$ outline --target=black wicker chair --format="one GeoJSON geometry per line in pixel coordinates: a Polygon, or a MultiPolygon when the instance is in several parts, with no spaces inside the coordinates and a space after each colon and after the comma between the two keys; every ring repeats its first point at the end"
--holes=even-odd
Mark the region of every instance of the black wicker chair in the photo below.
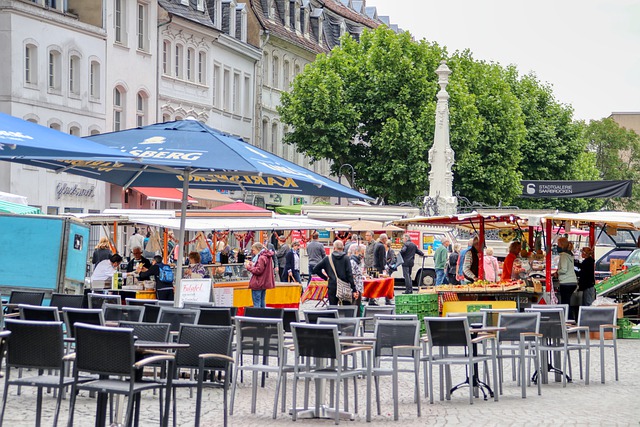
{"type": "Polygon", "coordinates": [[[72,384],[73,380],[64,376],[64,343],[63,322],[28,321],[22,320],[7,319],[5,323],[7,329],[11,334],[7,348],[6,370],[2,410],[0,414],[0,425],[2,425],[8,396],[8,390],[10,385],[29,387],[37,387],[36,420],[36,425],[40,426],[40,420],[42,413],[42,400],[43,388],[54,388],[58,390],[53,426],[57,425],[61,402],[64,388],[72,384]],[[36,374],[31,376],[12,379],[10,375],[12,368],[25,368],[37,370],[36,374]],[[44,372],[57,370],[57,374],[48,374],[44,372]]]}
{"type": "Polygon", "coordinates": [[[232,326],[232,320],[231,311],[227,308],[221,308],[213,307],[211,308],[200,308],[200,313],[198,321],[198,325],[223,326],[232,326]]]}
{"type": "Polygon", "coordinates": [[[112,304],[122,304],[121,295],[113,295],[94,293],[88,293],[88,307],[92,309],[101,309],[105,303],[112,304]]]}
{"type": "Polygon", "coordinates": [[[49,306],[56,307],[60,312],[64,307],[75,308],[83,308],[83,304],[84,296],[80,294],[73,294],[53,293],[50,301],[49,306]]]}
{"type": "Polygon", "coordinates": [[[157,323],[160,310],[161,306],[160,306],[156,304],[145,304],[143,305],[145,309],[142,320],[143,322],[152,323],[157,323]]]}
{"type": "Polygon", "coordinates": [[[63,308],[63,314],[67,335],[72,338],[75,337],[74,332],[74,327],[75,323],[82,323],[96,325],[104,325],[104,312],[100,309],[81,309],[63,308]]]}
{"type": "Polygon", "coordinates": [[[129,321],[138,322],[143,319],[145,308],[144,306],[136,306],[104,303],[103,308],[105,321],[129,321]]]}
{"type": "Polygon", "coordinates": [[[32,291],[22,291],[12,290],[10,296],[8,303],[7,313],[14,313],[18,312],[17,305],[21,304],[34,305],[38,306],[42,304],[46,292],[32,291]]]}
{"type": "Polygon", "coordinates": [[[202,387],[221,387],[223,391],[223,425],[227,427],[227,419],[228,415],[227,404],[228,390],[232,373],[230,367],[233,362],[232,354],[233,326],[214,326],[181,324],[179,333],[178,342],[189,344],[189,348],[180,348],[176,351],[175,360],[176,375],[173,380],[173,424],[176,425],[176,398],[175,393],[177,388],[197,388],[195,423],[196,427],[200,425],[202,401],[202,387]],[[181,369],[198,370],[197,382],[192,377],[188,379],[180,378],[179,372],[181,369]],[[222,382],[215,381],[216,375],[207,376],[212,380],[204,382],[206,372],[223,371],[224,375],[222,382]]]}
{"type": "Polygon", "coordinates": [[[124,426],[139,425],[139,415],[140,393],[149,390],[166,388],[166,399],[163,410],[160,398],[160,419],[163,426],[168,426],[168,411],[170,407],[170,393],[172,381],[170,376],[165,383],[147,379],[141,380],[139,375],[141,370],[148,365],[160,362],[168,363],[169,372],[173,371],[173,355],[156,352],[154,356],[136,361],[136,356],[133,328],[115,328],[76,323],[75,327],[76,347],[73,374],[74,380],[70,397],[70,409],[68,425],[73,425],[77,392],[81,390],[98,393],[96,425],[104,425],[106,414],[107,394],[120,394],[128,397],[124,426]],[[100,376],[82,383],[80,373],[100,376]],[[133,412],[134,403],[136,408],[135,416],[133,412]]]}
{"type": "Polygon", "coordinates": [[[168,340],[170,328],[170,324],[166,323],[152,323],[128,321],[120,321],[119,324],[120,327],[132,328],[134,331],[134,335],[138,340],[143,341],[163,342],[167,342],[168,340]]]}
{"type": "Polygon", "coordinates": [[[251,307],[246,307],[244,312],[244,316],[250,317],[261,318],[271,318],[282,319],[284,314],[284,309],[267,308],[251,307]]]}
{"type": "Polygon", "coordinates": [[[60,321],[59,313],[57,307],[41,306],[36,306],[24,304],[20,304],[18,307],[20,315],[20,320],[41,321],[56,322],[60,321]]]}
{"type": "Polygon", "coordinates": [[[161,307],[158,316],[158,323],[170,323],[171,325],[170,331],[179,331],[181,324],[197,324],[199,315],[199,310],[193,310],[169,307],[161,307]]]}
{"type": "Polygon", "coordinates": [[[311,324],[317,324],[318,318],[329,318],[336,319],[340,316],[337,310],[329,310],[323,309],[321,310],[304,310],[303,312],[305,319],[306,323],[311,324]]]}

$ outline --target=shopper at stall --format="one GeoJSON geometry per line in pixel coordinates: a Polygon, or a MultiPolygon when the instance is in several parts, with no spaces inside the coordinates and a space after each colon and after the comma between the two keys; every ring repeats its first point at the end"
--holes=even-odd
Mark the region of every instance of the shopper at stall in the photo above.
{"type": "Polygon", "coordinates": [[[205,267],[201,263],[201,258],[200,253],[196,251],[193,251],[188,254],[189,266],[183,270],[183,278],[206,278],[210,277],[209,273],[205,267]]]}
{"type": "Polygon", "coordinates": [[[309,276],[307,286],[310,284],[312,273],[311,273],[315,267],[326,255],[325,249],[323,244],[318,241],[319,237],[319,233],[314,231],[311,236],[311,241],[307,245],[306,250],[308,257],[308,268],[309,276]]]}
{"type": "Polygon", "coordinates": [[[387,240],[385,244],[385,261],[386,259],[385,270],[386,274],[390,275],[397,270],[398,266],[398,262],[397,257],[395,252],[391,246],[392,244],[390,240],[387,240]]]}
{"type": "Polygon", "coordinates": [[[376,243],[377,243],[374,238],[374,231],[367,231],[365,234],[365,241],[366,249],[364,261],[365,265],[365,273],[374,268],[374,251],[376,243]]]}
{"type": "Polygon", "coordinates": [[[518,256],[521,250],[521,243],[518,241],[512,241],[509,247],[508,254],[505,259],[503,263],[503,267],[501,275],[501,281],[510,281],[515,277],[516,273],[514,270],[514,262],[518,256]]]}
{"type": "Polygon", "coordinates": [[[450,240],[446,238],[442,238],[440,246],[436,250],[434,254],[434,265],[436,276],[435,284],[436,286],[444,284],[446,279],[445,272],[446,265],[448,256],[448,248],[450,244],[450,240]]]}
{"type": "Polygon", "coordinates": [[[286,257],[287,253],[291,250],[290,246],[286,242],[286,236],[282,235],[278,237],[279,245],[276,251],[276,255],[278,259],[278,265],[280,273],[280,278],[278,279],[282,282],[287,282],[288,274],[286,270],[286,257]]]}
{"type": "Polygon", "coordinates": [[[123,259],[119,254],[111,255],[109,259],[103,260],[97,264],[95,268],[91,277],[92,284],[95,280],[103,281],[110,280],[115,272],[118,271],[119,266],[123,259]]]}
{"type": "MultiPolygon", "coordinates": [[[[360,296],[356,288],[351,268],[351,264],[349,258],[344,252],[344,243],[340,240],[336,240],[333,244],[334,249],[331,255],[326,257],[314,268],[313,273],[328,281],[328,292],[329,304],[333,305],[337,305],[339,301],[337,295],[337,283],[336,276],[342,280],[347,282],[351,285],[353,299],[357,300],[360,296]]],[[[342,301],[343,304],[349,304],[349,301],[342,301]]]]}
{"type": "Polygon", "coordinates": [[[109,241],[108,237],[104,236],[100,238],[98,243],[95,247],[94,251],[92,255],[92,261],[94,270],[99,262],[109,259],[112,254],[110,247],[109,241]]]}
{"type": "Polygon", "coordinates": [[[137,247],[138,248],[143,248],[144,246],[144,236],[141,235],[138,228],[135,228],[133,234],[129,239],[127,246],[129,250],[129,254],[132,254],[134,249],[137,247]]]}
{"type": "Polygon", "coordinates": [[[458,285],[460,283],[457,277],[456,271],[458,266],[457,265],[460,254],[461,245],[457,243],[453,245],[453,250],[449,257],[446,270],[448,278],[450,284],[454,285],[458,285]]]}
{"type": "Polygon", "coordinates": [[[462,249],[458,258],[456,268],[458,281],[461,283],[464,281],[464,272],[463,274],[464,260],[467,252],[472,246],[473,242],[473,238],[468,240],[468,245],[466,248],[462,249]]]}
{"type": "Polygon", "coordinates": [[[494,255],[494,249],[490,247],[486,247],[483,259],[484,275],[485,280],[492,282],[498,282],[500,277],[499,272],[499,268],[497,259],[494,255]]]}
{"type": "Polygon", "coordinates": [[[378,274],[385,274],[386,258],[387,260],[386,254],[387,250],[386,245],[388,237],[385,233],[381,233],[374,247],[373,267],[378,274]]]}
{"type": "Polygon", "coordinates": [[[300,242],[297,240],[293,240],[292,245],[292,249],[287,253],[286,258],[285,267],[287,274],[287,282],[292,282],[301,283],[300,272],[300,242]]]}
{"type": "Polygon", "coordinates": [[[364,255],[367,247],[363,244],[356,243],[349,246],[348,254],[350,261],[353,276],[356,289],[358,293],[358,298],[354,300],[353,304],[359,307],[357,313],[359,317],[362,297],[362,294],[364,290],[364,255]]]}
{"type": "MultiPolygon", "coordinates": [[[[569,250],[569,240],[565,237],[560,237],[557,242],[559,257],[558,266],[556,274],[559,282],[559,287],[561,300],[560,303],[570,305],[572,293],[576,290],[578,283],[574,268],[574,256],[569,250]]],[[[573,319],[573,314],[570,309],[569,319],[573,319]]]]}
{"type": "Polygon", "coordinates": [[[589,247],[583,247],[581,253],[582,261],[578,264],[579,268],[578,290],[582,292],[582,306],[590,306],[595,299],[596,294],[595,289],[595,261],[593,257],[593,250],[589,247]]]}
{"type": "Polygon", "coordinates": [[[262,308],[266,307],[266,290],[271,289],[275,287],[272,257],[273,253],[265,248],[260,242],[253,244],[251,250],[253,256],[251,261],[245,261],[245,267],[252,275],[249,281],[249,287],[252,292],[253,306],[262,308]]]}
{"type": "Polygon", "coordinates": [[[154,280],[157,298],[161,300],[173,300],[173,272],[168,264],[164,264],[163,261],[162,256],[156,254],[152,259],[152,265],[148,268],[141,267],[138,276],[138,280],[154,280]]]}
{"type": "Polygon", "coordinates": [[[405,291],[402,293],[409,294],[413,293],[412,272],[414,264],[414,259],[416,254],[417,254],[424,258],[424,253],[418,248],[416,244],[411,241],[409,234],[403,234],[403,246],[400,251],[403,261],[402,268],[405,287],[405,291]]]}
{"type": "Polygon", "coordinates": [[[137,246],[132,249],[132,254],[133,258],[129,262],[126,267],[126,272],[133,272],[138,269],[138,265],[142,265],[143,267],[148,268],[151,266],[151,262],[146,258],[142,256],[143,252],[141,247],[137,246]]]}
{"type": "Polygon", "coordinates": [[[472,244],[465,254],[464,258],[463,269],[463,273],[465,280],[469,283],[473,283],[479,279],[479,257],[478,255],[481,249],[480,248],[479,238],[477,236],[472,239],[472,244]]]}

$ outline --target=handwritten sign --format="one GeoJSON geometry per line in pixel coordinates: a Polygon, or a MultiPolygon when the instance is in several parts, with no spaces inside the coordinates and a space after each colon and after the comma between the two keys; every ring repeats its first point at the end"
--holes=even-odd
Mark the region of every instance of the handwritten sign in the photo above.
{"type": "Polygon", "coordinates": [[[182,307],[185,302],[210,302],[210,298],[212,286],[212,279],[182,279],[179,283],[181,290],[179,294],[179,306],[182,307]]]}
{"type": "Polygon", "coordinates": [[[215,306],[226,307],[233,307],[233,300],[234,288],[228,287],[230,288],[214,288],[214,300],[215,306]]]}

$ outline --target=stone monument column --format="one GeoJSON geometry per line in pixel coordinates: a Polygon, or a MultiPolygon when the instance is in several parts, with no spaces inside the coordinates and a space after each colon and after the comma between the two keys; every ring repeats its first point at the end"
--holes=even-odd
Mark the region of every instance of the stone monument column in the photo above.
{"type": "Polygon", "coordinates": [[[440,89],[437,95],[436,118],[436,122],[433,147],[429,150],[428,159],[431,167],[429,174],[429,197],[437,202],[438,212],[439,215],[451,215],[457,213],[457,199],[453,195],[452,185],[453,181],[452,165],[454,164],[455,154],[450,145],[449,130],[449,112],[448,105],[449,95],[446,89],[451,71],[443,60],[435,72],[439,77],[438,82],[440,89]]]}

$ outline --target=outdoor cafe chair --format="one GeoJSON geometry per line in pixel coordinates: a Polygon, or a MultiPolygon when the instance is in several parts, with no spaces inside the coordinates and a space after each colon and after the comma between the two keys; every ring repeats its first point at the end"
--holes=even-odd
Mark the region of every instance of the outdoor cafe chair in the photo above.
{"type": "Polygon", "coordinates": [[[337,319],[339,315],[337,310],[329,310],[324,309],[320,310],[304,310],[303,313],[306,323],[312,324],[316,324],[318,319],[322,317],[326,318],[330,318],[337,319]]]}
{"type": "Polygon", "coordinates": [[[204,308],[200,308],[200,313],[198,321],[198,325],[221,326],[232,326],[232,317],[230,308],[206,307],[204,308]]]}
{"type": "Polygon", "coordinates": [[[65,361],[63,331],[63,322],[29,321],[13,319],[6,319],[6,328],[11,333],[7,347],[6,366],[2,407],[0,415],[0,425],[2,425],[7,403],[9,386],[28,387],[37,387],[36,408],[36,426],[40,425],[42,409],[43,388],[53,388],[58,391],[54,413],[53,426],[57,425],[61,403],[64,388],[72,384],[72,379],[64,376],[65,368],[65,361]],[[35,370],[34,375],[11,379],[11,368],[23,368],[35,370]],[[55,370],[57,374],[50,374],[55,370]]]}
{"type": "Polygon", "coordinates": [[[118,322],[119,326],[133,329],[135,338],[140,341],[163,342],[167,342],[169,337],[170,327],[170,323],[151,323],[136,321],[123,321],[118,322]]]}
{"type": "Polygon", "coordinates": [[[277,407],[285,360],[283,319],[255,318],[238,315],[235,319],[236,335],[236,349],[233,386],[231,396],[230,414],[232,415],[234,409],[236,390],[238,383],[239,374],[245,371],[252,372],[252,384],[251,413],[255,413],[257,396],[258,372],[266,373],[271,372],[277,375],[272,418],[276,419],[277,413],[277,407]],[[275,359],[275,363],[271,364],[271,359],[275,359]]]}
{"type": "Polygon", "coordinates": [[[541,308],[525,308],[525,312],[540,312],[540,332],[543,336],[538,347],[538,351],[548,353],[549,356],[559,354],[562,366],[561,369],[552,365],[550,357],[546,364],[543,363],[542,369],[537,371],[534,375],[534,380],[541,381],[541,374],[546,375],[546,372],[553,372],[561,376],[563,387],[566,387],[567,381],[571,382],[571,368],[569,348],[567,329],[565,319],[565,309],[561,307],[549,309],[541,308]]]}
{"type": "Polygon", "coordinates": [[[375,314],[395,314],[395,306],[391,305],[385,306],[379,306],[365,305],[363,315],[366,319],[364,320],[363,329],[364,333],[373,333],[375,328],[375,314]]]}
{"type": "Polygon", "coordinates": [[[295,308],[285,308],[283,314],[283,327],[285,332],[290,333],[291,331],[291,323],[300,321],[299,313],[299,309],[295,308]]]}
{"type": "Polygon", "coordinates": [[[493,327],[497,326],[498,322],[499,315],[502,313],[517,313],[519,309],[515,308],[503,308],[499,309],[489,308],[481,308],[480,311],[486,314],[484,326],[493,327]]]}
{"type": "Polygon", "coordinates": [[[105,322],[104,317],[104,313],[102,309],[85,309],[63,308],[63,316],[66,328],[66,332],[67,336],[73,338],[74,336],[74,325],[79,322],[87,324],[98,325],[104,325],[105,322]]]}
{"type": "Polygon", "coordinates": [[[246,307],[244,311],[244,316],[248,317],[261,318],[271,318],[282,319],[284,314],[284,309],[270,308],[250,307],[246,307]]]}
{"type": "Polygon", "coordinates": [[[12,290],[7,305],[7,313],[14,313],[18,312],[17,306],[20,304],[36,305],[37,306],[42,305],[43,299],[44,301],[45,292],[35,291],[26,291],[12,290]]]}
{"type": "Polygon", "coordinates": [[[144,304],[145,312],[144,310],[142,321],[144,322],[153,323],[157,323],[160,310],[161,306],[160,306],[156,304],[144,304]]]}
{"type": "Polygon", "coordinates": [[[334,310],[338,311],[339,317],[357,317],[358,313],[359,306],[355,305],[327,305],[326,308],[328,310],[334,310]]]}
{"type": "Polygon", "coordinates": [[[191,325],[181,324],[177,343],[190,345],[186,348],[177,348],[175,356],[175,374],[172,382],[173,396],[173,423],[175,427],[177,422],[176,409],[177,404],[176,389],[181,388],[197,389],[195,416],[195,427],[200,426],[203,387],[218,387],[223,389],[223,426],[227,426],[228,413],[227,408],[227,396],[232,373],[231,366],[233,362],[232,353],[233,327],[227,326],[191,325]],[[181,369],[197,370],[197,380],[192,376],[183,379],[179,374],[181,369]],[[215,371],[223,371],[224,375],[222,382],[215,381],[216,376],[206,374],[215,371]],[[205,376],[211,380],[205,382],[205,376]]]}
{"type": "Polygon", "coordinates": [[[178,332],[181,324],[197,324],[200,312],[197,310],[161,306],[158,316],[157,323],[167,323],[171,324],[170,330],[173,332],[178,332]]]}
{"type": "Polygon", "coordinates": [[[76,308],[83,308],[84,295],[80,294],[71,294],[57,293],[53,293],[48,306],[55,307],[60,311],[65,307],[76,308]]]}
{"type": "Polygon", "coordinates": [[[20,315],[20,320],[41,321],[55,322],[60,321],[59,313],[57,307],[43,306],[36,306],[24,304],[20,304],[18,307],[20,315]]]}
{"type": "Polygon", "coordinates": [[[381,318],[377,319],[374,333],[375,339],[373,353],[373,361],[372,374],[375,382],[376,392],[376,400],[378,415],[381,415],[379,377],[392,376],[392,393],[395,422],[400,418],[398,409],[399,395],[398,391],[399,385],[398,372],[412,372],[414,376],[414,401],[417,405],[417,416],[421,417],[419,384],[420,356],[419,336],[420,332],[420,323],[416,316],[412,319],[400,319],[388,320],[381,318]],[[400,369],[399,363],[412,364],[404,369],[400,369]],[[390,361],[392,366],[387,366],[390,361]],[[385,362],[384,367],[381,362],[385,362]]]}
{"type": "Polygon", "coordinates": [[[103,305],[107,303],[112,304],[120,304],[122,303],[120,295],[114,295],[95,293],[88,293],[88,307],[91,309],[102,309],[103,305]]]}
{"type": "Polygon", "coordinates": [[[138,322],[142,320],[144,314],[145,308],[144,306],[136,306],[104,303],[103,307],[105,321],[129,321],[138,322]]]}
{"type": "Polygon", "coordinates": [[[207,308],[214,307],[214,303],[210,302],[185,302],[182,308],[189,309],[194,309],[207,308]]]}
{"type": "MultiPolygon", "coordinates": [[[[500,313],[498,321],[498,327],[506,329],[497,332],[497,353],[499,368],[499,391],[502,395],[503,371],[503,360],[507,358],[512,359],[513,366],[518,365],[519,374],[517,378],[521,388],[522,398],[526,398],[526,385],[530,384],[527,373],[526,364],[526,359],[533,361],[536,370],[540,372],[541,366],[540,349],[540,340],[543,336],[540,333],[540,312],[526,312],[524,313],[500,313]],[[503,352],[509,350],[509,355],[503,352]]],[[[541,381],[537,381],[538,395],[541,395],[541,381]]]]}
{"type": "Polygon", "coordinates": [[[582,379],[582,350],[585,350],[585,384],[589,385],[590,355],[590,351],[591,347],[596,347],[600,349],[601,384],[605,384],[605,348],[613,348],[615,380],[618,381],[617,333],[618,326],[616,325],[617,311],[617,306],[602,306],[598,307],[584,306],[579,307],[577,326],[569,329],[568,333],[576,333],[577,339],[577,343],[571,343],[569,346],[569,351],[578,351],[580,372],[582,379]],[[605,334],[609,331],[612,335],[611,344],[605,344],[605,334]],[[599,339],[591,340],[590,333],[599,332],[599,339]]]}
{"type": "MultiPolygon", "coordinates": [[[[430,402],[433,404],[434,397],[433,392],[433,368],[437,366],[447,368],[446,381],[443,382],[443,370],[440,368],[440,400],[446,393],[446,399],[450,401],[451,387],[449,369],[450,365],[463,365],[467,366],[470,405],[473,403],[475,385],[479,383],[478,375],[476,371],[478,363],[486,361],[492,361],[493,381],[497,385],[497,364],[495,340],[495,335],[491,334],[480,335],[473,338],[470,331],[468,319],[464,317],[425,317],[424,319],[427,335],[426,341],[427,353],[421,360],[428,366],[428,382],[430,402]],[[491,352],[478,352],[476,344],[488,341],[491,345],[491,352]]],[[[494,393],[495,402],[499,400],[499,393],[494,393]]]]}
{"type": "Polygon", "coordinates": [[[76,345],[73,357],[73,383],[70,395],[69,426],[74,425],[75,406],[78,392],[82,390],[98,393],[95,425],[104,425],[106,417],[107,395],[123,395],[128,397],[124,426],[139,425],[140,395],[143,391],[157,389],[162,390],[166,389],[166,399],[163,411],[161,398],[159,417],[162,426],[168,426],[172,377],[168,376],[166,383],[151,380],[147,378],[141,379],[141,371],[145,366],[160,362],[168,363],[168,372],[173,372],[174,356],[167,353],[154,352],[152,356],[137,360],[134,342],[134,333],[132,328],[116,328],[76,323],[75,328],[76,345]],[[82,380],[85,374],[99,377],[82,380]],[[134,414],[134,401],[136,409],[134,414]]]}
{"type": "Polygon", "coordinates": [[[316,385],[316,397],[315,408],[311,410],[314,417],[320,417],[327,408],[322,403],[323,396],[317,393],[322,389],[320,382],[328,380],[335,382],[335,389],[333,395],[334,409],[332,407],[335,423],[339,424],[341,415],[340,408],[341,381],[347,390],[347,379],[366,374],[367,382],[367,413],[366,418],[369,422],[371,416],[370,405],[371,353],[372,347],[368,345],[358,344],[344,347],[340,343],[337,325],[296,323],[292,323],[292,330],[295,354],[293,375],[294,377],[292,403],[292,420],[296,421],[301,410],[306,412],[310,410],[306,398],[303,410],[297,407],[297,385],[299,380],[305,380],[305,395],[308,395],[309,382],[314,381],[316,385]],[[366,352],[368,356],[367,370],[359,369],[350,369],[343,361],[346,354],[366,352]]]}
{"type": "Polygon", "coordinates": [[[125,304],[128,305],[136,305],[143,306],[147,304],[155,304],[157,305],[158,300],[156,299],[145,299],[129,298],[125,298],[125,304]]]}
{"type": "Polygon", "coordinates": [[[532,304],[531,303],[530,308],[535,309],[552,309],[561,308],[564,310],[564,314],[565,320],[569,318],[570,308],[569,304],[532,304]]]}

